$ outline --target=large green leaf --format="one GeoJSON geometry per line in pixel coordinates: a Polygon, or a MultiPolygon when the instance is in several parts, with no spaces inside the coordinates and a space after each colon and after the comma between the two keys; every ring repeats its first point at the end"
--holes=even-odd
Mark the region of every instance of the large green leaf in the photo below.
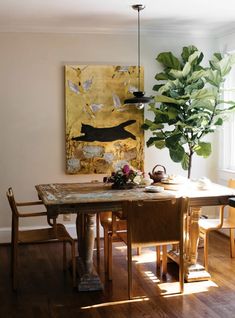
{"type": "Polygon", "coordinates": [[[176,88],[176,84],[175,81],[171,81],[169,80],[159,89],[159,93],[162,94],[170,90],[172,90],[176,88]]]}
{"type": "Polygon", "coordinates": [[[234,63],[234,57],[230,55],[228,55],[223,58],[219,60],[216,57],[215,59],[210,61],[210,64],[212,68],[219,71],[222,77],[226,76],[230,71],[232,66],[234,63]]]}
{"type": "Polygon", "coordinates": [[[163,84],[155,84],[152,89],[155,91],[159,91],[159,89],[163,86],[165,85],[163,84]]]}
{"type": "Polygon", "coordinates": [[[177,70],[181,70],[181,68],[180,61],[170,52],[162,52],[164,53],[160,53],[157,57],[156,60],[165,66],[169,68],[175,69],[177,70]]]}
{"type": "Polygon", "coordinates": [[[189,94],[191,94],[193,91],[202,89],[204,86],[205,85],[203,80],[201,79],[196,80],[198,81],[191,83],[193,84],[187,85],[185,85],[185,92],[189,94]]]}
{"type": "Polygon", "coordinates": [[[157,73],[155,77],[156,80],[168,80],[169,78],[168,74],[166,73],[160,72],[162,73],[157,73]]]}
{"type": "Polygon", "coordinates": [[[214,53],[213,55],[219,62],[222,58],[222,57],[221,53],[214,53]]]}
{"type": "Polygon", "coordinates": [[[193,100],[191,104],[188,109],[188,110],[195,109],[206,109],[212,112],[214,111],[214,106],[212,102],[210,101],[212,100],[210,100],[206,98],[207,99],[203,99],[193,100]]]}
{"type": "MultiPolygon", "coordinates": [[[[166,103],[179,105],[183,105],[185,104],[185,100],[181,99],[172,98],[164,95],[159,95],[155,96],[155,102],[166,103]]],[[[181,98],[183,97],[182,95],[181,98]]]]}
{"type": "Polygon", "coordinates": [[[217,87],[221,87],[220,86],[222,80],[221,73],[217,70],[207,70],[206,80],[212,85],[217,87]]]}
{"type": "Polygon", "coordinates": [[[174,108],[172,107],[168,107],[168,113],[167,111],[168,117],[171,121],[171,119],[176,119],[178,115],[178,111],[174,108]]]}
{"type": "Polygon", "coordinates": [[[207,158],[211,153],[211,143],[207,142],[198,142],[198,144],[194,146],[194,150],[197,154],[199,156],[203,156],[201,157],[207,158]]]}
{"type": "Polygon", "coordinates": [[[189,156],[185,151],[185,153],[181,162],[181,165],[184,170],[188,170],[189,164],[189,156]]]}
{"type": "Polygon", "coordinates": [[[196,121],[199,121],[200,118],[208,118],[206,119],[210,120],[211,116],[212,115],[205,112],[199,111],[194,114],[190,116],[186,119],[186,122],[189,121],[196,119],[196,121]]]}
{"type": "Polygon", "coordinates": [[[214,124],[214,125],[221,126],[223,125],[223,119],[222,118],[218,118],[214,124]]]}
{"type": "Polygon", "coordinates": [[[154,146],[159,149],[163,149],[165,146],[165,140],[159,137],[150,137],[146,143],[147,147],[154,146]]]}
{"type": "Polygon", "coordinates": [[[155,101],[158,102],[165,103],[169,103],[178,104],[178,101],[177,100],[164,95],[158,95],[155,97],[155,101]]]}
{"type": "Polygon", "coordinates": [[[165,140],[165,133],[161,130],[162,131],[157,131],[153,133],[156,138],[158,138],[158,140],[165,140]]]}
{"type": "Polygon", "coordinates": [[[181,56],[184,62],[187,62],[189,58],[189,56],[191,56],[195,51],[199,51],[198,50],[195,46],[191,45],[192,46],[184,47],[183,48],[181,56]]]}
{"type": "Polygon", "coordinates": [[[202,69],[198,71],[194,71],[187,80],[188,82],[197,81],[198,79],[202,79],[201,78],[206,76],[208,71],[203,69],[202,69]]]}
{"type": "Polygon", "coordinates": [[[166,137],[165,143],[167,148],[168,147],[170,149],[174,149],[176,145],[180,140],[182,136],[182,134],[180,133],[176,134],[174,134],[167,138],[166,137]]]}
{"type": "Polygon", "coordinates": [[[157,138],[155,137],[150,137],[146,143],[147,147],[149,147],[153,145],[154,145],[155,141],[156,143],[157,138]]]}
{"type": "Polygon", "coordinates": [[[226,76],[230,71],[232,67],[230,56],[226,56],[226,57],[222,59],[219,63],[220,65],[221,73],[222,77],[226,76]]]}
{"type": "Polygon", "coordinates": [[[199,51],[195,51],[194,53],[189,56],[188,61],[190,64],[195,64],[195,62],[198,58],[200,56],[200,52],[199,51]]]}
{"type": "Polygon", "coordinates": [[[169,74],[173,76],[174,78],[179,79],[183,77],[186,77],[190,72],[191,68],[191,64],[189,62],[185,62],[187,63],[185,64],[182,71],[180,70],[171,69],[169,73],[169,74]]]}
{"type": "Polygon", "coordinates": [[[160,141],[156,141],[154,144],[156,148],[161,149],[165,148],[165,141],[163,140],[158,140],[160,141]]]}
{"type": "Polygon", "coordinates": [[[159,123],[152,122],[146,119],[145,122],[145,124],[147,124],[150,130],[153,131],[160,129],[163,129],[164,127],[165,126],[159,123]]]}
{"type": "Polygon", "coordinates": [[[213,88],[209,89],[204,88],[202,89],[201,89],[192,93],[191,98],[194,99],[214,99],[216,98],[218,94],[217,90],[213,88]]]}
{"type": "Polygon", "coordinates": [[[185,152],[184,148],[180,145],[176,145],[176,147],[174,149],[172,148],[169,149],[170,156],[173,161],[176,162],[181,162],[183,160],[185,152]]]}

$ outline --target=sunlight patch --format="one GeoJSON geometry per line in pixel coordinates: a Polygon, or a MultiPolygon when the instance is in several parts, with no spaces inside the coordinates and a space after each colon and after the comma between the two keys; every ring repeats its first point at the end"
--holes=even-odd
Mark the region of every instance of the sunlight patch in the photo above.
{"type": "Polygon", "coordinates": [[[105,307],[119,305],[131,303],[136,302],[148,301],[149,299],[148,297],[142,296],[144,297],[139,297],[135,299],[119,301],[109,302],[97,304],[89,306],[81,307],[82,310],[90,309],[95,308],[105,307]]]}
{"type": "Polygon", "coordinates": [[[190,283],[185,283],[184,286],[184,293],[180,294],[179,293],[179,282],[170,283],[166,283],[158,284],[158,286],[161,290],[161,295],[165,297],[170,297],[174,296],[185,295],[203,292],[207,292],[211,289],[209,288],[218,287],[218,285],[214,283],[215,282],[209,280],[209,281],[194,282],[190,283]]]}

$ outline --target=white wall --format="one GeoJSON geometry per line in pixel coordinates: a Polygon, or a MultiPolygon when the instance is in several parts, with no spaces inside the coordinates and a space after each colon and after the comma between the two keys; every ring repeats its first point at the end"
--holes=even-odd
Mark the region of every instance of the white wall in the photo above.
{"type": "MultiPolygon", "coordinates": [[[[223,53],[231,52],[235,52],[235,32],[230,34],[223,36],[217,38],[215,44],[219,51],[223,53]]],[[[219,162],[218,161],[216,172],[217,170],[217,178],[218,182],[222,183],[227,184],[228,180],[232,178],[235,179],[235,171],[221,170],[219,166],[219,162]]],[[[220,153],[221,149],[222,149],[220,143],[219,144],[220,137],[218,133],[217,136],[215,146],[217,152],[220,153]]]]}
{"type": "MultiPolygon", "coordinates": [[[[0,125],[1,129],[0,140],[1,149],[0,170],[0,232],[5,233],[9,231],[11,214],[6,198],[5,193],[8,187],[12,186],[18,199],[23,200],[37,199],[34,184],[53,182],[76,182],[95,179],[102,180],[103,176],[91,175],[77,175],[73,176],[65,174],[64,99],[64,81],[63,68],[65,64],[76,63],[123,64],[136,64],[136,35],[114,35],[88,34],[84,35],[64,34],[1,33],[0,38],[1,47],[0,52],[0,125]]],[[[165,51],[173,51],[180,54],[182,46],[193,44],[205,53],[207,59],[214,50],[214,42],[207,38],[195,38],[176,35],[159,37],[151,34],[143,36],[142,45],[141,59],[145,69],[145,86],[147,94],[152,94],[152,88],[155,74],[160,70],[155,59],[158,53],[165,51]]],[[[149,172],[156,163],[165,165],[168,173],[187,174],[176,164],[172,164],[167,151],[150,148],[145,150],[145,171],[149,172]]],[[[214,164],[213,155],[208,159],[194,158],[193,164],[192,177],[199,177],[205,175],[214,179],[214,164]]],[[[145,115],[150,116],[146,110],[145,115]]],[[[27,225],[36,225],[32,223],[27,225]]]]}

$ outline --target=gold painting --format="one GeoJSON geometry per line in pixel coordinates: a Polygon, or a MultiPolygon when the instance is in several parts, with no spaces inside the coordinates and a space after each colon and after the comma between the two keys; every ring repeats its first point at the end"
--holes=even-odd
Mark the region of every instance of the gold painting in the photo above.
{"type": "MultiPolygon", "coordinates": [[[[65,65],[65,100],[66,122],[66,172],[70,174],[105,174],[111,172],[124,163],[128,163],[136,169],[143,170],[143,161],[144,133],[141,127],[144,119],[143,110],[138,110],[134,105],[124,105],[124,100],[133,96],[132,92],[137,90],[137,82],[138,70],[136,66],[91,65],[65,65]]],[[[141,67],[140,74],[140,87],[143,91],[143,70],[141,67]]]]}

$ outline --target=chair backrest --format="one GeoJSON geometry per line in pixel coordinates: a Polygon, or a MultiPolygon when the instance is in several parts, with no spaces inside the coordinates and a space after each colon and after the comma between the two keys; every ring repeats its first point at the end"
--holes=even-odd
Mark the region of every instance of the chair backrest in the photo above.
{"type": "MultiPolygon", "coordinates": [[[[235,208],[229,206],[228,209],[228,221],[233,223],[234,225],[235,223],[235,208]]],[[[233,188],[235,188],[235,179],[230,179],[228,182],[228,187],[233,188]]]]}
{"type": "Polygon", "coordinates": [[[167,242],[171,243],[183,241],[183,226],[184,228],[183,216],[187,213],[188,201],[186,198],[173,198],[175,199],[148,200],[136,202],[126,202],[124,208],[127,212],[128,235],[133,247],[143,245],[150,246],[159,243],[167,242]]]}
{"type": "Polygon", "coordinates": [[[19,217],[19,213],[17,208],[17,204],[15,200],[12,188],[9,188],[6,194],[12,211],[12,214],[13,216],[18,218],[19,217]]]}

